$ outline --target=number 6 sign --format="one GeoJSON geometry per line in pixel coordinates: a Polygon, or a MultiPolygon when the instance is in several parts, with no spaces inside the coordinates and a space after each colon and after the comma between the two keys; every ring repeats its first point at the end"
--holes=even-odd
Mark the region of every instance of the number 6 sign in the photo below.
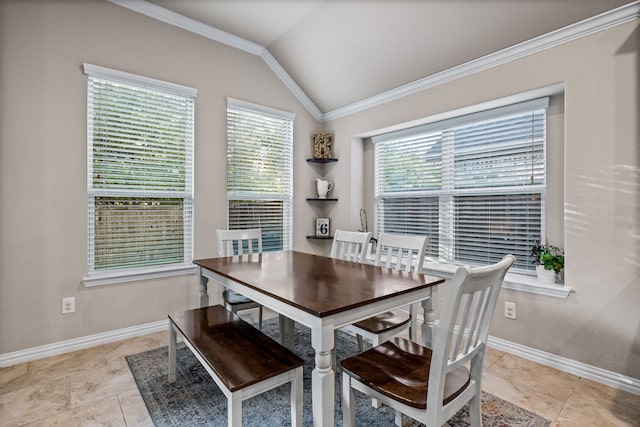
{"type": "Polygon", "coordinates": [[[316,236],[329,236],[330,234],[330,219],[328,218],[316,218],[316,236]]]}

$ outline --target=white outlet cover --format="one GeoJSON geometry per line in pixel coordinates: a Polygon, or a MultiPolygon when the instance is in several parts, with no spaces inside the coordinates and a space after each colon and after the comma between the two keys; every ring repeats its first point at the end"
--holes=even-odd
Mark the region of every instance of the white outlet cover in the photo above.
{"type": "Polygon", "coordinates": [[[507,318],[512,319],[516,319],[516,303],[514,302],[510,302],[506,301],[505,303],[504,310],[504,317],[507,318]]]}
{"type": "Polygon", "coordinates": [[[75,312],[75,297],[67,297],[62,299],[62,314],[66,314],[75,312]]]}

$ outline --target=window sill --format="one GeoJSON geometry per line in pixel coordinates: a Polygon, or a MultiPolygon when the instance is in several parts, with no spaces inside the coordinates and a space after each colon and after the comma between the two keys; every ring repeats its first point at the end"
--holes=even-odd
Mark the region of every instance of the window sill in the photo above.
{"type": "Polygon", "coordinates": [[[137,281],[151,279],[181,275],[192,274],[197,273],[198,268],[192,264],[178,264],[180,265],[163,266],[123,270],[115,272],[107,272],[91,273],[81,281],[85,287],[90,287],[137,281]]]}
{"type": "MultiPolygon", "coordinates": [[[[572,288],[564,286],[564,283],[550,284],[539,282],[535,276],[512,273],[507,273],[502,288],[535,294],[565,299],[573,292],[572,288]]],[[[426,261],[423,266],[424,273],[434,275],[448,279],[452,278],[459,265],[430,261],[426,261]]],[[[373,263],[374,259],[372,254],[367,254],[367,261],[373,263]]]]}
{"type": "MultiPolygon", "coordinates": [[[[502,288],[536,294],[566,299],[573,290],[565,286],[561,283],[553,284],[540,283],[535,276],[513,273],[507,273],[502,288]]],[[[451,279],[459,265],[427,261],[424,265],[424,272],[428,274],[432,274],[451,279]]]]}

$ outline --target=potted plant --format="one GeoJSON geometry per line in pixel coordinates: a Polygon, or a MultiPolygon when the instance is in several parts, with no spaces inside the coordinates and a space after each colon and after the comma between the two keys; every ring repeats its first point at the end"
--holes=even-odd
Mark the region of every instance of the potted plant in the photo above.
{"type": "Polygon", "coordinates": [[[536,265],[536,272],[539,281],[546,283],[555,283],[557,275],[564,267],[564,254],[563,250],[555,246],[549,245],[541,245],[537,241],[531,250],[532,264],[536,265]]]}

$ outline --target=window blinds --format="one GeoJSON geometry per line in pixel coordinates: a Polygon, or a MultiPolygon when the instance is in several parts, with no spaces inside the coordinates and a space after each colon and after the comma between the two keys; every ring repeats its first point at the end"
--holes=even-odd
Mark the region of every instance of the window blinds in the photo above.
{"type": "Polygon", "coordinates": [[[263,251],[291,249],[292,206],[292,148],[294,115],[289,113],[229,98],[227,109],[227,167],[228,221],[229,229],[262,228],[263,251]]]}
{"type": "Polygon", "coordinates": [[[529,256],[531,246],[544,235],[545,159],[546,106],[549,100],[545,98],[405,130],[372,138],[375,143],[375,184],[377,232],[387,232],[428,235],[429,239],[428,256],[448,262],[483,264],[496,262],[509,252],[517,257],[516,269],[530,269],[529,256]]]}
{"type": "Polygon", "coordinates": [[[194,90],[187,88],[181,91],[177,85],[168,84],[163,91],[162,82],[85,64],[85,71],[88,75],[88,261],[90,273],[118,269],[136,268],[190,262],[192,257],[193,165],[194,90]]]}

